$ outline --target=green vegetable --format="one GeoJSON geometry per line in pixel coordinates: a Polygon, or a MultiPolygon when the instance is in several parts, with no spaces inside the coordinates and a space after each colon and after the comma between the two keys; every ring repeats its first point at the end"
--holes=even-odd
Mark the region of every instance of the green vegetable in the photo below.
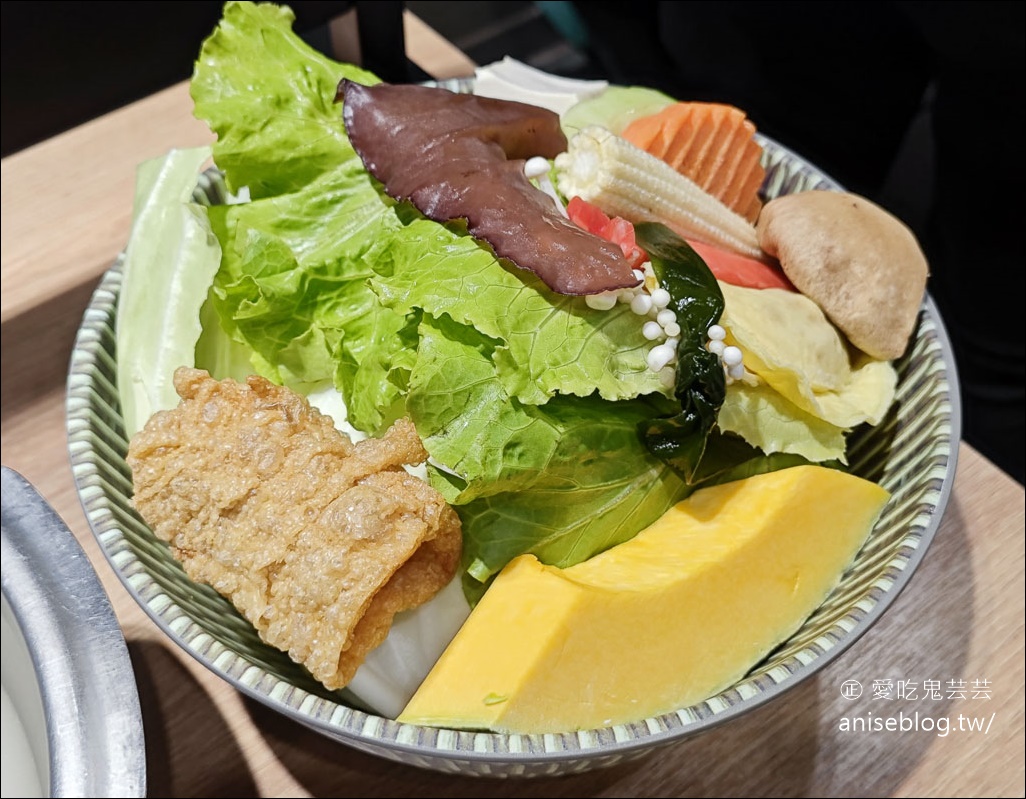
{"type": "Polygon", "coordinates": [[[383,202],[356,154],[351,151],[344,162],[296,193],[211,209],[212,224],[225,253],[214,283],[214,303],[226,332],[259,354],[254,367],[268,379],[300,389],[303,384],[332,381],[346,399],[352,425],[369,433],[380,434],[396,416],[393,407],[399,399],[398,389],[387,380],[391,359],[404,345],[397,337],[405,318],[379,303],[367,282],[377,268],[387,269],[394,230],[401,227],[391,203],[383,202]]]}
{"type": "Polygon", "coordinates": [[[453,226],[440,226],[411,211],[411,220],[389,243],[392,270],[386,275],[380,266],[372,283],[383,304],[402,314],[416,308],[437,317],[443,315],[472,327],[498,343],[493,355],[500,379],[509,394],[528,404],[542,404],[558,393],[585,396],[597,391],[601,397],[618,401],[664,390],[656,374],[647,368],[645,357],[651,343],[644,339],[637,316],[624,304],[604,313],[588,308],[583,298],[554,294],[534,275],[501,265],[489,248],[453,226]]]}
{"type": "Polygon", "coordinates": [[[632,537],[699,485],[758,465],[750,447],[740,451],[712,428],[724,393],[722,367],[704,348],[705,332],[722,311],[722,297],[710,272],[685,242],[660,225],[639,225],[639,244],[649,252],[682,326],[681,369],[673,398],[644,360],[649,347],[638,319],[624,304],[605,312],[590,309],[582,298],[553,294],[532,275],[503,264],[459,223],[439,226],[407,204],[394,202],[381,191],[347,141],[334,89],[342,76],[373,83],[374,76],[317,55],[290,31],[291,13],[279,7],[229,2],[221,25],[205,44],[192,81],[197,113],[219,134],[213,157],[233,188],[249,187],[251,201],[210,209],[210,225],[223,253],[217,274],[206,283],[219,324],[206,323],[202,340],[216,343],[210,361],[225,369],[238,370],[240,353],[248,355],[254,370],[304,392],[331,380],[345,400],[351,425],[378,435],[399,415],[410,415],[431,456],[429,479],[457,509],[464,524],[465,591],[473,601],[507,561],[528,550],[547,563],[567,567],[632,537]]]}
{"type": "Polygon", "coordinates": [[[675,394],[680,403],[680,411],[671,416],[652,420],[644,431],[645,443],[653,453],[676,468],[689,484],[694,484],[699,464],[705,451],[707,438],[716,421],[717,413],[724,400],[726,386],[724,372],[717,356],[706,349],[707,330],[718,322],[724,306],[723,296],[716,280],[704,262],[686,242],[663,225],[655,223],[640,223],[635,228],[638,243],[648,254],[660,283],[671,295],[671,308],[675,311],[681,331],[677,354],[677,371],[675,394]]]}
{"type": "Polygon", "coordinates": [[[269,3],[227,2],[220,25],[204,43],[196,63],[190,89],[196,117],[207,121],[217,136],[213,159],[225,174],[231,192],[246,186],[254,199],[297,191],[327,172],[331,171],[353,151],[340,122],[341,106],[334,102],[338,82],[344,77],[369,85],[380,81],[372,73],[352,65],[342,65],[314,50],[291,30],[295,15],[288,7],[269,3]]]}
{"type": "Polygon", "coordinates": [[[635,119],[657,113],[667,106],[676,102],[672,97],[652,88],[637,86],[621,86],[611,85],[598,95],[581,100],[566,111],[561,117],[561,125],[568,139],[590,125],[599,125],[618,135],[635,119]]]}
{"type": "Polygon", "coordinates": [[[138,168],[133,225],[125,256],[116,325],[118,365],[118,387],[126,435],[133,436],[154,412],[175,407],[179,399],[171,382],[176,367],[194,364],[196,342],[201,332],[200,312],[220,260],[220,248],[209,227],[205,208],[191,200],[199,169],[210,157],[209,147],[171,151],[165,157],[146,161],[138,168]]]}
{"type": "Polygon", "coordinates": [[[420,325],[419,354],[411,376],[407,407],[434,461],[447,467],[431,469],[432,484],[457,506],[464,528],[464,562],[470,577],[464,582],[472,599],[482,593],[485,585],[512,557],[531,551],[546,563],[569,566],[630,538],[684,496],[686,488],[674,472],[645,449],[636,431],[639,424],[672,404],[660,396],[614,402],[595,397],[556,396],[540,407],[522,402],[505,391],[494,361],[495,341],[445,317],[425,317],[420,325]]]}

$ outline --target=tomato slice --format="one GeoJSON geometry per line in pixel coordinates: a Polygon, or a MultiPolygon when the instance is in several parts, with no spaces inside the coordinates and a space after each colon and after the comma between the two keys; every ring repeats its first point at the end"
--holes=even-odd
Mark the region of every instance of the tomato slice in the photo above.
{"type": "Polygon", "coordinates": [[[568,217],[576,224],[591,233],[618,245],[632,268],[638,268],[648,259],[643,250],[637,246],[634,225],[621,217],[611,218],[595,205],[576,196],[571,198],[567,206],[568,217]]]}
{"type": "Polygon", "coordinates": [[[596,235],[601,235],[600,231],[609,223],[610,218],[595,205],[584,200],[578,196],[573,196],[567,206],[567,213],[570,219],[580,227],[596,235]]]}
{"type": "MultiPolygon", "coordinates": [[[[709,267],[717,279],[734,285],[756,289],[777,288],[792,291],[797,291],[779,266],[747,257],[701,242],[688,239],[688,242],[709,267]]],[[[637,246],[634,225],[621,217],[611,218],[595,205],[576,196],[568,202],[567,212],[570,219],[584,229],[620,246],[632,268],[638,268],[648,259],[645,253],[637,246]]]]}
{"type": "Polygon", "coordinates": [[[783,272],[779,266],[750,258],[702,242],[686,240],[705,262],[718,280],[738,286],[758,289],[777,288],[792,291],[798,291],[783,272]]]}

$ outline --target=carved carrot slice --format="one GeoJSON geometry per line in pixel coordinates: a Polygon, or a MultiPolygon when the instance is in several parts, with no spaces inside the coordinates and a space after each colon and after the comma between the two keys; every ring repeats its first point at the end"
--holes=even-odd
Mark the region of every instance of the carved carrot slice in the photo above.
{"type": "Polygon", "coordinates": [[[656,114],[635,120],[622,132],[624,138],[666,162],[730,208],[751,221],[757,217],[762,205],[757,194],[765,174],[761,162],[762,148],[754,139],[755,127],[738,108],[724,104],[692,102],[681,102],[666,107],[656,114]]]}

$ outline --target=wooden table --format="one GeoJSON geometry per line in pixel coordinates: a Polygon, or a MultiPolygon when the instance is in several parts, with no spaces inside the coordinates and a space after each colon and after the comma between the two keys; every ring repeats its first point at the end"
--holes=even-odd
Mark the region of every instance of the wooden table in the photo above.
{"type": "MultiPolygon", "coordinates": [[[[934,542],[908,587],[879,622],[837,662],[767,706],[693,740],[665,748],[640,762],[572,777],[531,781],[485,781],[426,772],[367,756],[291,722],[243,696],[169,642],[119,582],[92,537],[75,492],[67,455],[64,421],[64,382],[74,335],[95,284],[128,239],[136,164],[171,149],[210,142],[207,127],[193,118],[186,85],[178,85],[2,160],[2,462],[31,480],[67,522],[84,547],[109,594],[129,644],[143,708],[150,796],[730,796],[1023,796],[1024,790],[1024,489],[963,442],[951,500],[934,542]],[[847,679],[916,681],[921,698],[851,702],[841,697],[841,684],[847,679]],[[853,732],[842,729],[850,715],[909,718],[917,711],[935,722],[950,718],[951,732],[915,730],[853,732]],[[975,680],[978,693],[923,703],[924,681],[975,680]],[[980,720],[987,730],[957,729],[961,716],[963,728],[980,720]]],[[[415,18],[408,18],[408,47],[413,60],[436,78],[470,73],[472,65],[415,18]]]]}

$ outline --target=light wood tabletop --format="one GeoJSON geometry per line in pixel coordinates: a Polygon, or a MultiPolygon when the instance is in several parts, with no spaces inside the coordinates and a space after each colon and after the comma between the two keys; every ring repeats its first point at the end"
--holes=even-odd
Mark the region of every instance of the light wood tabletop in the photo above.
{"type": "MultiPolygon", "coordinates": [[[[456,777],[400,765],[364,754],[290,721],[244,696],[170,642],[120,583],[91,534],[76,493],[69,464],[64,418],[65,380],[73,339],[93,289],[128,240],[136,164],[173,148],[209,143],[212,134],[192,116],[187,86],[180,84],[11,156],[2,161],[2,462],[30,480],[66,521],[86,551],[109,594],[128,641],[142,704],[150,796],[736,796],[1024,796],[1024,489],[964,442],[959,447],[955,485],[937,535],[911,582],[880,620],[836,662],[771,703],[696,738],[663,748],[639,761],[570,777],[503,781],[456,777]],[[919,696],[853,703],[842,696],[842,682],[856,679],[866,686],[883,679],[919,684],[919,696]],[[925,701],[925,682],[964,680],[971,690],[925,701]],[[898,719],[895,730],[850,731],[852,716],[898,719]]],[[[407,17],[407,41],[412,59],[436,78],[471,73],[473,65],[416,18],[407,17]]]]}

